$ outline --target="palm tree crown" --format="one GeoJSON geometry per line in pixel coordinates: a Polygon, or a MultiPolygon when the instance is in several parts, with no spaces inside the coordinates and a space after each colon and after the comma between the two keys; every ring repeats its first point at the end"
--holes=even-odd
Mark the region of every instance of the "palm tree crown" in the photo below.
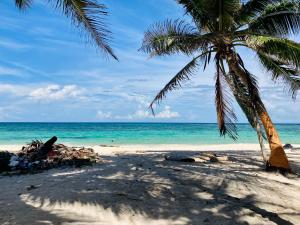
{"type": "MultiPolygon", "coordinates": [[[[85,31],[86,31],[87,36],[91,43],[99,47],[105,54],[117,59],[117,58],[113,51],[109,45],[109,42],[111,38],[111,33],[106,27],[104,18],[107,14],[107,11],[105,5],[101,4],[96,0],[46,0],[45,2],[53,3],[54,8],[59,9],[68,17],[70,17],[73,23],[78,27],[85,31]]],[[[15,5],[21,10],[25,10],[33,4],[34,0],[15,0],[15,5]]]]}
{"type": "Polygon", "coordinates": [[[216,96],[215,100],[219,127],[221,135],[227,134],[235,140],[237,135],[234,123],[237,119],[231,107],[231,103],[226,90],[229,88],[251,124],[255,128],[261,121],[265,108],[260,98],[256,78],[245,67],[242,59],[238,52],[238,46],[249,48],[256,53],[260,62],[271,74],[274,81],[280,79],[285,83],[294,99],[300,86],[299,68],[300,64],[300,45],[288,39],[289,35],[297,33],[300,29],[300,20],[299,1],[289,0],[251,0],[247,1],[229,0],[176,0],[179,4],[183,6],[187,15],[191,16],[193,23],[188,23],[179,19],[160,22],[151,27],[145,34],[141,50],[153,56],[169,55],[175,53],[182,53],[189,56],[193,56],[192,60],[179,71],[171,80],[157,95],[150,106],[152,110],[153,104],[158,103],[165,97],[166,93],[179,87],[182,81],[188,79],[201,65],[205,69],[213,57],[216,68],[215,90],[216,96]]]}

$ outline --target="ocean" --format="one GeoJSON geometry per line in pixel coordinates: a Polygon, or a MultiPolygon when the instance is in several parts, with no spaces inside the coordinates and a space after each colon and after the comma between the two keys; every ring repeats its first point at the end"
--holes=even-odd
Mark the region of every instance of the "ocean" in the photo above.
{"type": "MultiPolygon", "coordinates": [[[[248,124],[238,124],[237,126],[239,137],[237,141],[234,141],[228,137],[220,137],[217,126],[217,124],[195,123],[0,123],[0,144],[24,144],[29,142],[34,139],[37,139],[45,141],[53,136],[57,136],[59,143],[79,145],[94,145],[98,144],[109,145],[155,144],[215,144],[238,143],[258,143],[256,133],[248,124]]],[[[277,124],[276,126],[283,143],[300,144],[300,124],[277,124]]]]}

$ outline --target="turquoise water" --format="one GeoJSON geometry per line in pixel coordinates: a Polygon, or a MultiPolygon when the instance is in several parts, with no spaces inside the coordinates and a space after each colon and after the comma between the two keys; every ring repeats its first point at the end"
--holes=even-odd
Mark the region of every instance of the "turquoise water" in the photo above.
{"type": "MultiPolygon", "coordinates": [[[[44,141],[53,136],[57,136],[60,143],[85,144],[111,144],[115,145],[124,144],[217,144],[234,143],[234,141],[227,137],[220,137],[218,131],[216,124],[184,123],[0,123],[0,144],[23,144],[35,139],[40,139],[44,141]]],[[[300,124],[277,124],[276,126],[279,132],[281,139],[284,143],[300,144],[300,124]]],[[[237,124],[239,137],[236,143],[257,143],[257,139],[255,131],[247,124],[237,124]]]]}

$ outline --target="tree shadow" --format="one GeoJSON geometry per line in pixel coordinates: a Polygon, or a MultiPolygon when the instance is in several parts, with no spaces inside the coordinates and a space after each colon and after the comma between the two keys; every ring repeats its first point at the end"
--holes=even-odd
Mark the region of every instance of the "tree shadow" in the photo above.
{"type": "MultiPolygon", "coordinates": [[[[300,216],[294,208],[290,206],[294,213],[284,213],[287,206],[280,199],[274,202],[270,197],[264,195],[269,188],[270,182],[274,182],[274,193],[287,191],[290,186],[259,176],[258,172],[262,173],[263,164],[257,157],[257,153],[252,151],[234,152],[225,151],[219,154],[231,155],[235,160],[223,163],[189,163],[165,161],[163,155],[156,152],[149,152],[145,154],[128,154],[103,157],[103,162],[91,168],[59,170],[55,169],[42,174],[23,176],[22,181],[23,186],[32,185],[33,181],[31,176],[35,176],[34,183],[38,188],[28,191],[20,190],[21,194],[12,198],[5,199],[0,195],[0,203],[13,199],[18,207],[8,207],[12,214],[22,215],[21,211],[32,214],[28,222],[14,223],[12,221],[21,221],[16,218],[11,218],[8,222],[8,217],[0,218],[1,224],[45,224],[46,220],[56,224],[121,224],[122,220],[127,220],[135,224],[160,224],[184,224],[188,225],[205,224],[249,224],[253,221],[258,220],[260,224],[268,224],[272,222],[285,225],[294,224],[288,219],[300,216]],[[275,211],[271,211],[271,206],[283,211],[283,216],[275,211]],[[139,218],[147,218],[149,222],[138,223],[139,218]],[[100,215],[107,213],[110,217],[100,215]]],[[[17,177],[3,178],[0,187],[4,186],[3,182],[7,182],[5,190],[9,192],[8,186],[17,181],[17,177]]],[[[184,154],[194,154],[198,152],[191,151],[184,154]]],[[[163,154],[170,154],[170,151],[163,154]]]]}

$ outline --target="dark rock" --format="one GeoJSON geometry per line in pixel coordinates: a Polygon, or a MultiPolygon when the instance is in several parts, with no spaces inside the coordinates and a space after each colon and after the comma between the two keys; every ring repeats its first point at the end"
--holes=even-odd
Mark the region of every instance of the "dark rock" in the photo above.
{"type": "Polygon", "coordinates": [[[10,171],[11,169],[10,165],[9,167],[11,157],[15,155],[6,151],[2,151],[1,153],[0,151],[0,172],[10,171]]]}
{"type": "Polygon", "coordinates": [[[209,222],[209,219],[207,218],[202,221],[204,222],[209,222]]]}
{"type": "Polygon", "coordinates": [[[211,163],[212,162],[218,162],[219,161],[217,157],[213,155],[214,156],[210,156],[209,158],[211,163]]]}
{"type": "Polygon", "coordinates": [[[283,148],[286,149],[292,149],[294,147],[290,144],[288,143],[284,145],[283,148]]]}

